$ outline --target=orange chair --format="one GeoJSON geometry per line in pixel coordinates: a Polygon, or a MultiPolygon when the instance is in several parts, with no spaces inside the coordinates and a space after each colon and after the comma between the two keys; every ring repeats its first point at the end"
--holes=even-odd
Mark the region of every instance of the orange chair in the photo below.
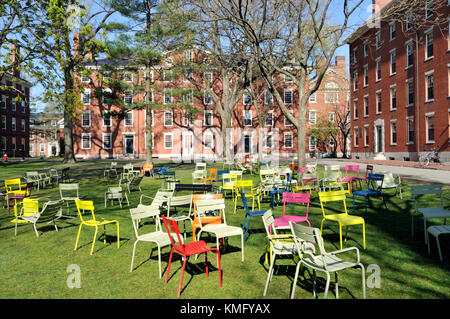
{"type": "Polygon", "coordinates": [[[209,173],[209,177],[200,179],[200,182],[205,183],[211,182],[212,183],[216,181],[217,179],[218,169],[214,168],[211,168],[209,173]]]}
{"type": "Polygon", "coordinates": [[[153,173],[153,164],[151,163],[145,163],[141,168],[141,175],[145,175],[146,171],[147,173],[148,171],[151,176],[153,173]]]}
{"type": "MultiPolygon", "coordinates": [[[[193,199],[192,197],[194,212],[194,217],[192,225],[192,233],[193,241],[196,241],[196,230],[200,228],[200,222],[198,217],[197,214],[196,204],[198,201],[205,200],[219,199],[223,198],[222,194],[220,193],[215,194],[209,193],[211,194],[193,194],[193,199]]],[[[219,216],[214,216],[202,217],[201,219],[202,225],[213,224],[218,224],[222,223],[222,212],[220,212],[219,216]]]]}

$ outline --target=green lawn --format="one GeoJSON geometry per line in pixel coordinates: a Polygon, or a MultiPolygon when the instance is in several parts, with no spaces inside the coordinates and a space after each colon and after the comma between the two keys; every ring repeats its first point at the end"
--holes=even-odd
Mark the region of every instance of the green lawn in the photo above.
{"type": "MultiPolygon", "coordinates": [[[[149,261],[151,248],[156,247],[149,243],[139,243],[136,251],[134,272],[129,272],[131,255],[135,237],[129,213],[129,207],[136,207],[139,201],[139,191],[132,192],[129,196],[131,205],[121,209],[117,203],[112,206],[104,207],[104,193],[108,185],[117,185],[118,180],[105,180],[101,169],[90,170],[107,166],[108,162],[83,162],[72,165],[72,176],[80,185],[80,195],[83,199],[94,200],[97,218],[116,219],[120,222],[120,248],[117,249],[115,225],[107,226],[108,241],[105,246],[102,239],[97,239],[94,255],[89,255],[94,229],[83,228],[79,250],[73,251],[79,223],[79,218],[60,220],[58,233],[52,226],[40,226],[41,237],[37,238],[30,224],[19,226],[18,237],[14,237],[14,226],[6,208],[0,208],[0,263],[2,271],[0,275],[0,298],[60,298],[64,299],[121,298],[151,299],[176,298],[181,272],[181,264],[179,256],[172,265],[168,284],[159,278],[156,248],[149,261]],[[69,288],[67,282],[72,273],[66,270],[72,265],[78,265],[81,276],[81,288],[69,288]]],[[[410,236],[412,202],[408,201],[410,197],[409,187],[414,182],[403,180],[403,201],[391,194],[387,199],[388,210],[384,209],[380,199],[372,199],[366,216],[363,201],[359,200],[356,214],[364,217],[366,224],[366,250],[362,249],[362,226],[349,227],[349,239],[344,243],[344,247],[356,246],[360,249],[362,262],[366,268],[366,278],[373,274],[368,265],[377,265],[380,270],[380,288],[367,288],[366,293],[368,299],[415,298],[445,299],[450,297],[450,242],[448,236],[441,238],[444,263],[439,260],[434,238],[430,239],[432,254],[428,254],[423,235],[423,223],[421,219],[415,218],[415,237],[410,236]]],[[[202,257],[197,260],[190,258],[184,280],[181,298],[218,299],[262,299],[268,266],[264,264],[266,236],[262,220],[256,217],[252,220],[251,235],[245,245],[245,261],[241,262],[240,237],[232,237],[222,257],[223,277],[223,287],[219,289],[219,281],[215,258],[210,253],[210,276],[206,279],[202,257]]],[[[291,258],[278,261],[266,298],[275,299],[289,299],[295,266],[291,258]]],[[[63,168],[59,162],[14,162],[0,167],[1,179],[20,177],[25,171],[42,170],[50,167],[63,168]]],[[[362,298],[360,275],[359,270],[347,270],[339,274],[340,299],[362,298]]],[[[329,252],[339,248],[338,226],[326,222],[324,230],[325,246],[329,252]]],[[[318,195],[314,194],[311,201],[309,219],[313,227],[320,227],[322,216],[318,195]]],[[[300,275],[295,298],[313,299],[309,277],[305,272],[306,279],[300,275]]],[[[228,224],[240,226],[245,215],[242,207],[233,215],[233,201],[227,200],[226,216],[228,224]]],[[[152,196],[161,185],[163,180],[145,177],[142,183],[142,194],[152,196]]],[[[179,165],[171,169],[182,182],[190,183],[193,165],[179,165]]],[[[54,187],[42,190],[36,195],[59,198],[59,190],[54,187]]],[[[319,297],[323,297],[324,275],[318,273],[319,297]]],[[[304,215],[304,207],[288,208],[286,213],[304,215]]],[[[163,250],[164,277],[170,250],[166,246],[163,250]]],[[[274,209],[275,216],[281,216],[283,208],[279,206],[274,209]]],[[[248,175],[243,178],[250,178],[259,183],[258,175],[248,175]]],[[[347,204],[352,214],[352,199],[348,196],[347,204]]],[[[437,203],[436,199],[428,198],[429,206],[437,203]]],[[[266,199],[261,208],[269,208],[269,203],[266,199]]],[[[445,187],[446,196],[450,197],[450,188],[445,187]]],[[[214,245],[213,240],[204,235],[205,240],[214,245]]],[[[153,228],[153,225],[145,225],[143,230],[153,228]]],[[[329,298],[335,297],[331,286],[329,298]]],[[[74,216],[76,212],[72,204],[71,212],[74,216]]]]}

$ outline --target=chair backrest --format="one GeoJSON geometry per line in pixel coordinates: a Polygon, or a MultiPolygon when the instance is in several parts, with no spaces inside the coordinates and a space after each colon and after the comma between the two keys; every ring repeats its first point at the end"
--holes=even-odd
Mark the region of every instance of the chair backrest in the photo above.
{"type": "Polygon", "coordinates": [[[36,171],[30,171],[25,173],[25,177],[28,179],[34,180],[39,179],[39,173],[36,171]]]}
{"type": "Polygon", "coordinates": [[[153,169],[153,164],[151,163],[144,163],[143,168],[144,169],[153,169]]]}
{"type": "Polygon", "coordinates": [[[108,193],[113,195],[118,194],[122,195],[123,190],[121,186],[109,186],[107,190],[108,193]]]}
{"type": "Polygon", "coordinates": [[[109,168],[113,169],[117,168],[117,162],[111,162],[111,167],[109,168]]]}
{"type": "Polygon", "coordinates": [[[220,193],[210,193],[208,194],[193,194],[192,197],[192,201],[194,209],[194,212],[196,212],[196,206],[197,202],[205,200],[223,199],[223,195],[220,193]]]}
{"type": "Polygon", "coordinates": [[[172,246],[180,253],[184,255],[186,254],[185,247],[185,245],[180,243],[184,243],[183,242],[177,222],[177,221],[169,219],[166,218],[165,215],[162,215],[163,222],[165,226],[166,230],[171,242],[172,246]],[[172,234],[173,232],[176,234],[178,241],[179,245],[177,245],[174,241],[172,234]]]}
{"type": "Polygon", "coordinates": [[[269,237],[273,236],[277,236],[276,227],[275,229],[274,222],[274,217],[271,209],[269,209],[263,214],[262,218],[263,222],[266,232],[267,236],[269,237]],[[271,230],[272,232],[274,234],[271,234],[271,230]]]}
{"type": "Polygon", "coordinates": [[[237,180],[235,183],[236,190],[237,189],[241,189],[245,191],[243,192],[247,192],[251,193],[253,189],[253,181],[251,180],[237,180]]]}
{"type": "Polygon", "coordinates": [[[230,174],[234,174],[236,175],[236,179],[238,178],[242,179],[243,173],[243,171],[241,170],[230,170],[230,174]]]}
{"type": "Polygon", "coordinates": [[[139,185],[142,180],[144,176],[140,176],[134,175],[130,181],[129,184],[130,186],[134,186],[139,185]]]}
{"type": "Polygon", "coordinates": [[[324,168],[325,168],[324,173],[324,179],[331,181],[331,180],[334,181],[338,179],[342,176],[339,165],[325,165],[324,168]]]}
{"type": "Polygon", "coordinates": [[[319,192],[319,198],[323,215],[324,216],[326,216],[325,208],[324,207],[324,203],[332,202],[336,202],[340,201],[343,202],[344,208],[344,210],[343,214],[347,214],[346,197],[345,191],[343,189],[339,189],[341,190],[324,192],[319,192]]]}
{"type": "Polygon", "coordinates": [[[366,176],[365,174],[366,178],[367,178],[369,174],[373,173],[374,167],[373,169],[373,165],[368,164],[366,167],[366,176]]]}
{"type": "Polygon", "coordinates": [[[232,183],[234,184],[237,179],[237,174],[235,173],[225,173],[227,174],[223,174],[223,178],[224,184],[225,184],[229,183],[228,184],[232,183]]]}
{"type": "Polygon", "coordinates": [[[195,170],[206,170],[206,163],[202,162],[197,162],[195,168],[195,170]]]}
{"type": "MultiPolygon", "coordinates": [[[[317,228],[309,227],[302,225],[298,223],[297,224],[290,221],[289,223],[291,230],[297,249],[297,251],[306,254],[310,255],[314,255],[316,245],[318,246],[321,253],[324,254],[325,252],[323,244],[323,239],[320,234],[320,230],[317,228]]],[[[302,254],[298,255],[302,256],[302,254]]]]}
{"type": "Polygon", "coordinates": [[[310,200],[310,194],[308,193],[291,193],[285,192],[287,193],[283,193],[283,216],[285,215],[285,211],[286,203],[299,203],[306,204],[306,217],[308,217],[309,208],[310,200]]]}
{"type": "Polygon", "coordinates": [[[86,211],[90,211],[91,213],[92,219],[95,223],[96,221],[94,210],[94,206],[93,201],[89,200],[82,200],[76,199],[75,201],[80,219],[82,223],[85,223],[85,221],[83,217],[83,213],[86,211]]]}
{"type": "Polygon", "coordinates": [[[298,167],[298,171],[299,173],[312,172],[314,171],[314,168],[312,167],[307,166],[303,167],[298,167]]]}
{"type": "Polygon", "coordinates": [[[347,173],[352,172],[356,172],[356,176],[359,176],[359,165],[346,165],[345,168],[345,176],[347,177],[350,175],[347,173]]]}
{"type": "Polygon", "coordinates": [[[244,207],[245,208],[247,213],[250,213],[250,210],[248,206],[247,201],[245,194],[241,189],[240,192],[240,193],[244,207]]]}
{"type": "Polygon", "coordinates": [[[367,185],[367,189],[377,190],[381,190],[383,186],[384,175],[382,174],[368,174],[368,178],[367,176],[368,181],[367,185]]]}
{"type": "Polygon", "coordinates": [[[124,165],[123,168],[124,172],[126,173],[133,170],[134,168],[133,164],[129,163],[128,163],[124,165]]]}
{"type": "Polygon", "coordinates": [[[217,178],[220,178],[221,175],[226,174],[230,172],[229,170],[218,170],[217,173],[217,178]]]}
{"type": "Polygon", "coordinates": [[[160,219],[159,220],[160,213],[159,209],[153,206],[141,205],[138,206],[138,207],[130,209],[130,213],[136,237],[139,237],[139,233],[138,231],[139,225],[139,221],[145,218],[156,217],[155,219],[156,231],[161,230],[161,226],[160,219]]]}
{"type": "Polygon", "coordinates": [[[7,192],[11,190],[21,190],[21,179],[19,178],[16,178],[12,179],[6,179],[4,180],[5,188],[7,191],[7,192]]]}
{"type": "Polygon", "coordinates": [[[171,207],[184,206],[189,205],[189,215],[190,215],[192,208],[192,200],[193,196],[194,195],[190,194],[189,195],[175,196],[170,197],[168,201],[168,206],[167,213],[168,211],[168,216],[170,216],[170,211],[171,207]]]}
{"type": "Polygon", "coordinates": [[[48,222],[53,220],[57,217],[62,215],[62,206],[63,200],[51,200],[53,201],[48,201],[44,204],[42,209],[40,213],[39,212],[39,217],[38,221],[41,222],[48,222]]]}
{"type": "Polygon", "coordinates": [[[212,179],[217,179],[218,169],[216,168],[211,168],[209,172],[209,178],[212,179]]]}
{"type": "Polygon", "coordinates": [[[58,172],[57,169],[53,168],[52,168],[50,169],[49,170],[49,175],[53,177],[57,177],[58,176],[58,172]]]}
{"type": "Polygon", "coordinates": [[[442,189],[443,185],[441,184],[429,184],[425,185],[414,185],[410,187],[411,189],[412,198],[415,202],[416,207],[417,205],[417,197],[423,195],[431,194],[435,195],[439,195],[441,203],[441,207],[443,207],[443,193],[442,189]]]}
{"type": "Polygon", "coordinates": [[[376,183],[378,187],[387,188],[396,186],[396,183],[392,172],[382,172],[382,174],[384,177],[385,178],[381,181],[382,182],[378,181],[376,183]]]}
{"type": "Polygon", "coordinates": [[[222,217],[224,224],[226,224],[225,209],[225,199],[223,198],[217,198],[219,199],[215,199],[201,200],[196,202],[196,213],[200,221],[199,225],[202,225],[201,220],[201,216],[206,216],[204,215],[208,212],[217,211],[218,213],[217,215],[222,217]]]}
{"type": "MultiPolygon", "coordinates": [[[[77,183],[60,183],[59,186],[60,196],[61,198],[65,197],[69,197],[69,196],[63,196],[63,192],[67,195],[67,193],[74,194],[75,191],[77,199],[79,196],[79,184],[77,183]]],[[[74,196],[70,196],[71,197],[73,197],[74,196]]]]}

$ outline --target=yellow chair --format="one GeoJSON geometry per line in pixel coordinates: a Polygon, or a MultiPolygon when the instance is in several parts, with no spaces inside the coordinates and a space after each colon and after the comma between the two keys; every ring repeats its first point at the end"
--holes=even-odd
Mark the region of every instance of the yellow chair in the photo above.
{"type": "Polygon", "coordinates": [[[81,231],[83,225],[90,227],[95,227],[95,232],[91,250],[90,255],[92,255],[94,248],[99,226],[103,226],[104,231],[103,234],[104,240],[104,244],[106,244],[106,237],[105,228],[107,224],[116,223],[117,229],[117,244],[118,248],[120,247],[119,230],[119,222],[116,220],[105,220],[103,219],[100,221],[97,220],[94,213],[94,208],[93,201],[87,201],[76,199],[75,201],[80,219],[81,221],[78,233],[74,250],[77,250],[80,235],[81,231]],[[92,215],[92,220],[87,220],[83,218],[83,214],[86,211],[90,211],[92,215]]]}
{"type": "Polygon", "coordinates": [[[225,196],[224,192],[227,190],[232,192],[232,198],[234,198],[235,182],[237,181],[238,175],[237,173],[226,173],[222,175],[223,183],[224,184],[220,187],[220,191],[223,195],[225,198],[225,196]]]}
{"type": "Polygon", "coordinates": [[[325,192],[319,192],[319,198],[323,215],[320,230],[320,235],[322,235],[323,225],[326,220],[327,220],[339,223],[340,243],[340,249],[342,249],[342,227],[345,226],[346,228],[346,235],[345,242],[347,238],[348,226],[363,224],[363,247],[365,250],[365,222],[362,217],[349,215],[347,211],[346,201],[346,196],[345,191],[341,189],[341,190],[325,192]],[[324,206],[324,203],[334,202],[338,202],[342,200],[344,207],[344,213],[332,214],[326,214],[324,206]]]}
{"type": "Polygon", "coordinates": [[[237,208],[237,204],[238,198],[242,197],[241,196],[240,191],[242,191],[247,199],[250,198],[252,199],[252,210],[254,210],[255,204],[255,199],[257,200],[258,206],[259,211],[260,209],[260,193],[261,193],[258,188],[254,188],[253,185],[253,181],[251,180],[236,180],[235,184],[234,209],[234,213],[236,213],[237,208]]]}
{"type": "Polygon", "coordinates": [[[20,178],[16,178],[14,179],[8,179],[4,181],[5,187],[5,189],[8,195],[16,196],[17,195],[24,195],[28,192],[26,183],[22,183],[20,178]]]}

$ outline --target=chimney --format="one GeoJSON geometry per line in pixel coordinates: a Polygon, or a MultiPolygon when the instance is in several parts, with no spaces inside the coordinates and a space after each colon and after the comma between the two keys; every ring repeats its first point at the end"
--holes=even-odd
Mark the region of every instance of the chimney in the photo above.
{"type": "Polygon", "coordinates": [[[19,57],[20,49],[17,45],[13,43],[10,48],[11,52],[10,59],[11,66],[10,73],[14,75],[16,77],[20,77],[20,72],[18,62],[19,57]]]}
{"type": "Polygon", "coordinates": [[[390,0],[372,0],[372,14],[374,14],[381,10],[384,7],[392,1],[390,0]]]}

